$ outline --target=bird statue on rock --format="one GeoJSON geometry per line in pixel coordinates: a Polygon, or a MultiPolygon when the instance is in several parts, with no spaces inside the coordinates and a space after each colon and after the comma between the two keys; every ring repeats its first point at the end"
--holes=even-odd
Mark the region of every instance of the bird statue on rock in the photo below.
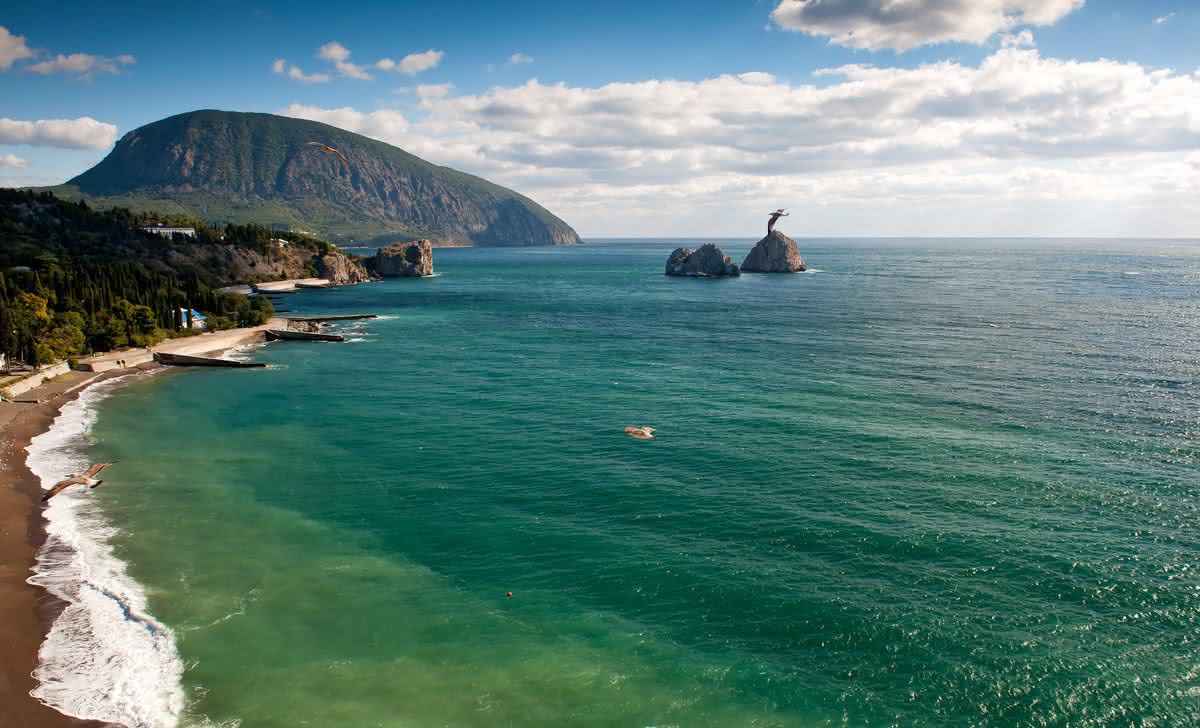
{"type": "Polygon", "coordinates": [[[778,219],[784,216],[789,216],[785,208],[780,208],[769,214],[769,221],[767,227],[767,234],[770,235],[778,219]]]}

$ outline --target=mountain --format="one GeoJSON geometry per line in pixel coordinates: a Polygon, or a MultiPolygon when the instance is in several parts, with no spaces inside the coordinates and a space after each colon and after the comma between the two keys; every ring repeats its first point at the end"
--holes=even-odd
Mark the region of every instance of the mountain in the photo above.
{"type": "Polygon", "coordinates": [[[528,198],[487,180],[428,162],[391,145],[318,122],[266,114],[203,110],[173,116],[128,132],[101,163],[51,191],[63,197],[86,200],[94,206],[120,206],[163,213],[192,215],[209,221],[291,226],[339,243],[431,239],[442,245],[520,246],[579,243],[579,238],[570,226],[528,198]],[[321,144],[337,150],[342,156],[322,150],[321,144]]]}

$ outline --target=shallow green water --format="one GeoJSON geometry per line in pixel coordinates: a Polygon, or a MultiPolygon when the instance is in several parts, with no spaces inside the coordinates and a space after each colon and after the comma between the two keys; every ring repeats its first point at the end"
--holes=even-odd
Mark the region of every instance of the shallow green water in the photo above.
{"type": "MultiPolygon", "coordinates": [[[[120,555],[148,592],[150,611],[175,632],[190,703],[185,724],[240,720],[242,726],[569,726],[1192,725],[1200,711],[1200,477],[1195,459],[1200,447],[1200,244],[810,241],[801,248],[817,274],[713,281],[668,279],[658,275],[671,243],[597,244],[575,249],[437,250],[437,277],[298,294],[288,307],[306,312],[379,312],[387,318],[348,327],[354,340],[344,345],[273,344],[254,353],[270,370],[168,372],[129,387],[101,404],[95,455],[121,460],[100,491],[120,555]],[[621,432],[626,425],[656,426],[660,439],[637,442],[621,432]]],[[[724,243],[737,260],[748,246],[724,243]]]]}

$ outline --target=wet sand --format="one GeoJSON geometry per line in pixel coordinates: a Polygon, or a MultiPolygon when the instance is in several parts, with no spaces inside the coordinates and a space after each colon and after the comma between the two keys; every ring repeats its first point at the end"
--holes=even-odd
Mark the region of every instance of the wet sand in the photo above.
{"type": "Polygon", "coordinates": [[[0,402],[0,725],[25,728],[100,727],[107,724],[70,718],[39,702],[29,694],[35,685],[32,673],[37,661],[38,650],[52,621],[62,608],[62,602],[42,589],[26,583],[35,561],[36,552],[44,539],[44,521],[39,503],[42,491],[38,480],[26,466],[26,448],[32,439],[48,429],[64,404],[76,398],[87,385],[138,370],[123,370],[108,373],[72,372],[22,395],[21,402],[0,402]]]}
{"type": "Polygon", "coordinates": [[[109,724],[70,718],[34,699],[29,692],[36,686],[32,675],[41,645],[54,618],[60,613],[64,603],[44,590],[26,582],[35,563],[36,554],[45,537],[40,482],[26,466],[27,448],[33,438],[47,431],[63,406],[77,397],[88,386],[107,379],[150,371],[160,366],[151,360],[153,350],[218,356],[233,347],[262,340],[262,331],[278,322],[274,319],[271,324],[251,329],[239,329],[168,341],[150,350],[119,352],[83,360],[100,371],[74,371],[18,396],[16,402],[0,401],[0,728],[107,728],[109,724]],[[117,368],[117,359],[137,365],[117,368]]]}

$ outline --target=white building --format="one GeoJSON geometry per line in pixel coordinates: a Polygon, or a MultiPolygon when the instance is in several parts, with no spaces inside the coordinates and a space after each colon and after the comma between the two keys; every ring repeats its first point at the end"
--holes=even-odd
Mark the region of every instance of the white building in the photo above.
{"type": "Polygon", "coordinates": [[[197,330],[205,330],[207,326],[206,317],[198,311],[192,309],[178,308],[180,320],[183,328],[189,328],[189,310],[191,315],[190,320],[190,328],[197,330]]]}
{"type": "Polygon", "coordinates": [[[139,226],[138,229],[144,232],[160,235],[164,237],[169,238],[177,234],[185,235],[189,237],[195,237],[195,229],[192,227],[181,227],[165,226],[161,224],[153,225],[139,226]]]}

